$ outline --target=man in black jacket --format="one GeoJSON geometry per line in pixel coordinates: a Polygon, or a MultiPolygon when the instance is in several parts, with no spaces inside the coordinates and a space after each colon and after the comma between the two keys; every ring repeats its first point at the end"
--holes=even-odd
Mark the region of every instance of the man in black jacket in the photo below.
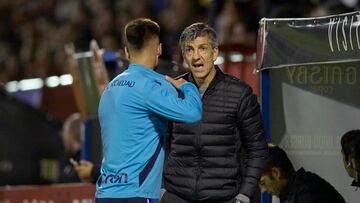
{"type": "Polygon", "coordinates": [[[351,185],[355,187],[360,187],[360,129],[354,129],[356,130],[351,130],[347,132],[342,136],[341,140],[342,152],[344,164],[344,166],[349,176],[353,178],[354,179],[351,185]]]}
{"type": "Polygon", "coordinates": [[[344,199],[332,185],[316,174],[305,170],[302,168],[296,171],[286,153],[280,147],[270,144],[269,145],[269,153],[270,157],[264,172],[260,180],[260,187],[262,192],[266,192],[279,197],[281,203],[345,203],[344,199]]]}
{"type": "Polygon", "coordinates": [[[163,203],[187,203],[191,202],[206,203],[214,202],[219,203],[248,203],[258,186],[258,182],[267,158],[267,151],[261,114],[257,99],[250,86],[236,78],[222,72],[214,63],[218,55],[218,43],[215,31],[205,23],[195,23],[185,29],[180,38],[180,44],[183,56],[190,72],[182,76],[186,80],[194,83],[198,87],[202,97],[203,107],[202,120],[193,124],[173,123],[169,139],[168,155],[165,162],[164,177],[164,183],[165,189],[161,201],[163,203]]]}
{"type": "Polygon", "coordinates": [[[81,138],[82,118],[80,113],[73,113],[65,119],[62,130],[61,136],[65,150],[63,155],[60,159],[60,172],[58,182],[61,183],[65,183],[80,182],[81,180],[73,166],[72,162],[76,162],[80,160],[81,142],[81,138]]]}

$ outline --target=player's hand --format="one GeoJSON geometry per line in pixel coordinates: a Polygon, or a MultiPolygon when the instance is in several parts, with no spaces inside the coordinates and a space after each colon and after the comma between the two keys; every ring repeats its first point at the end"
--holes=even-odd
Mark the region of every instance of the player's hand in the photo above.
{"type": "Polygon", "coordinates": [[[185,79],[181,78],[176,80],[171,77],[166,75],[165,78],[165,79],[173,85],[178,89],[179,89],[179,88],[183,83],[187,82],[185,79]]]}

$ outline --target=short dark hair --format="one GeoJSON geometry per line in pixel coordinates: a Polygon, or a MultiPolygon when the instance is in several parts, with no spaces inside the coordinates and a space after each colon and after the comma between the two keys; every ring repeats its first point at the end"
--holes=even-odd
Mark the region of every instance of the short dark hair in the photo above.
{"type": "Polygon", "coordinates": [[[198,37],[203,36],[208,36],[210,40],[211,45],[213,48],[217,48],[219,45],[218,38],[217,40],[217,35],[214,29],[209,26],[208,24],[202,23],[195,23],[185,28],[180,37],[179,42],[181,48],[183,52],[185,48],[185,42],[187,41],[191,41],[198,37]]]}
{"type": "Polygon", "coordinates": [[[344,153],[346,159],[348,159],[350,155],[353,158],[360,159],[360,129],[354,129],[356,130],[351,130],[347,132],[342,136],[341,141],[342,152],[344,153]]]}
{"type": "Polygon", "coordinates": [[[129,22],[125,27],[125,37],[128,48],[137,51],[141,49],[145,46],[147,41],[151,38],[155,37],[160,38],[160,26],[155,22],[147,18],[139,18],[129,22]]]}
{"type": "Polygon", "coordinates": [[[295,171],[295,170],[292,163],[288,157],[285,151],[279,147],[273,144],[269,143],[268,145],[269,153],[269,157],[265,168],[264,173],[270,173],[272,168],[274,167],[278,167],[281,169],[282,173],[286,178],[290,178],[295,171]]]}

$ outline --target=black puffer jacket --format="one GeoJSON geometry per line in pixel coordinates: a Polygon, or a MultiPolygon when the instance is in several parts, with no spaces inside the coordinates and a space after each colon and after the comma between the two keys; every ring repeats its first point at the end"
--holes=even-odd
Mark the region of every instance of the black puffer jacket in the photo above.
{"type": "Polygon", "coordinates": [[[333,186],[325,180],[320,177],[316,174],[310,172],[306,172],[302,167],[289,179],[289,181],[280,194],[280,202],[283,203],[345,203],[345,200],[343,198],[333,186]]]}
{"type": "MultiPolygon", "coordinates": [[[[220,69],[216,68],[217,73],[204,94],[202,99],[203,103],[203,111],[202,120],[194,124],[174,123],[170,137],[169,151],[165,162],[164,179],[165,189],[168,191],[188,200],[225,200],[234,198],[239,192],[250,197],[257,185],[268,154],[264,133],[260,109],[256,97],[249,86],[232,76],[222,73],[220,69]]],[[[188,81],[195,83],[190,73],[182,77],[188,81]]]]}

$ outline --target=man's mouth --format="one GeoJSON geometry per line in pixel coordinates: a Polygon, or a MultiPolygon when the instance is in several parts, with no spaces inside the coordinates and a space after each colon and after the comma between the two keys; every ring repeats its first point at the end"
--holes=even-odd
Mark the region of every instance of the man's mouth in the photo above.
{"type": "Polygon", "coordinates": [[[202,63],[195,63],[197,64],[193,64],[191,65],[195,68],[199,68],[203,67],[204,64],[202,63]]]}

